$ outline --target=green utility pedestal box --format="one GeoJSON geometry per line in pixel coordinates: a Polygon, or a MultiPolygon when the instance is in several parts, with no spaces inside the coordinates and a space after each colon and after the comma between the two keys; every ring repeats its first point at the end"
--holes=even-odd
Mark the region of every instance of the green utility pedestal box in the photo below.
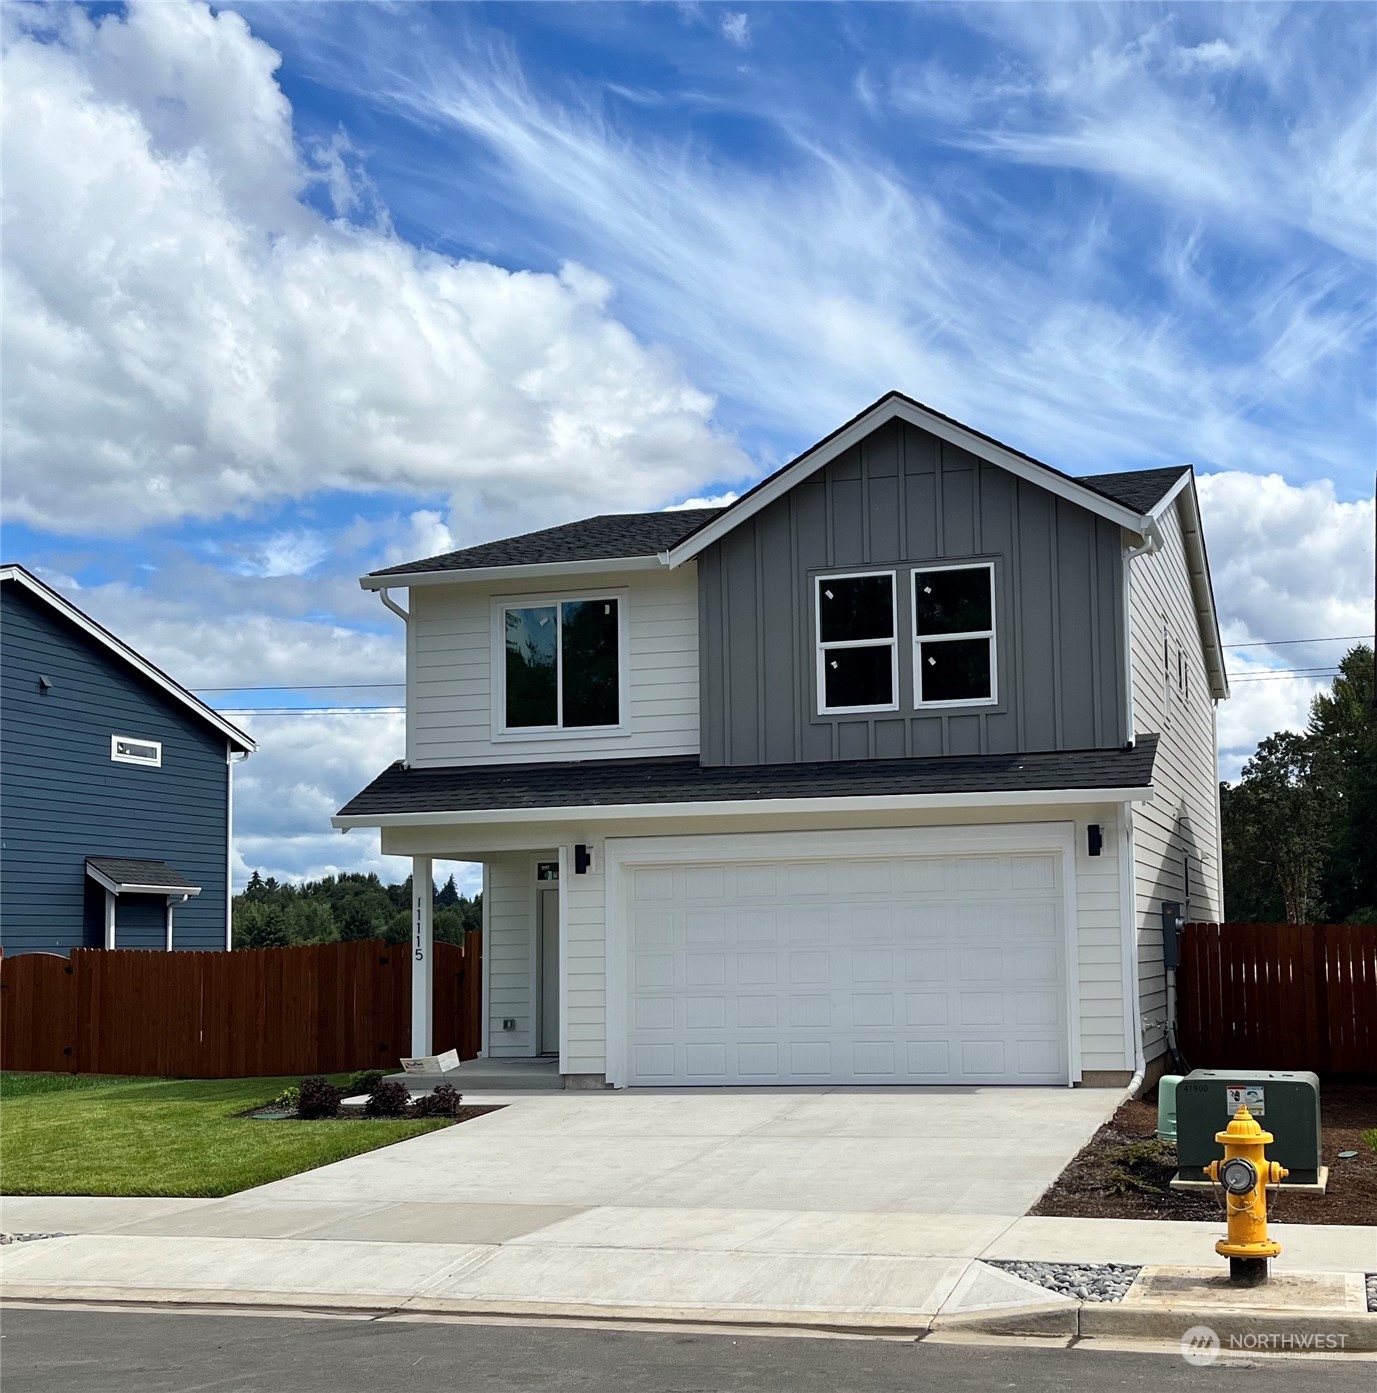
{"type": "Polygon", "coordinates": [[[1180,1180],[1207,1180],[1202,1168],[1224,1155],[1223,1145],[1215,1141],[1215,1134],[1224,1130],[1241,1105],[1245,1105],[1264,1130],[1272,1133],[1276,1140],[1266,1148],[1266,1155],[1290,1171],[1282,1185],[1318,1184],[1321,1161],[1321,1144],[1318,1077],[1313,1073],[1245,1070],[1234,1071],[1195,1069],[1176,1085],[1176,1125],[1180,1180]]]}

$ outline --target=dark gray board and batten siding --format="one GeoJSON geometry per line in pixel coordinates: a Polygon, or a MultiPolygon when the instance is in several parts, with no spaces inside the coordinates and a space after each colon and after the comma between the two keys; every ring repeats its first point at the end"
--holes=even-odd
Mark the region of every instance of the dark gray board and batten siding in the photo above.
{"type": "MultiPolygon", "coordinates": [[[[75,946],[100,946],[103,941],[103,891],[87,885],[86,856],[118,856],[164,860],[202,888],[202,894],[176,906],[174,947],[184,949],[224,949],[226,920],[228,751],[225,737],[14,582],[0,585],[0,938],[6,954],[31,951],[65,953],[75,946]],[[109,742],[113,734],[162,741],[160,769],[112,762],[109,742]],[[44,694],[38,675],[50,677],[54,686],[44,694]]],[[[163,947],[165,897],[126,896],[117,908],[117,947],[163,947]]]]}
{"type": "Polygon", "coordinates": [[[706,766],[1116,748],[1125,743],[1122,643],[1122,541],[1119,526],[903,421],[888,423],[699,554],[702,758],[706,766]],[[907,567],[966,560],[995,562],[998,705],[914,711],[912,601],[907,567]],[[873,568],[898,569],[900,710],[872,715],[819,716],[816,689],[812,581],[819,572],[873,568]]]}

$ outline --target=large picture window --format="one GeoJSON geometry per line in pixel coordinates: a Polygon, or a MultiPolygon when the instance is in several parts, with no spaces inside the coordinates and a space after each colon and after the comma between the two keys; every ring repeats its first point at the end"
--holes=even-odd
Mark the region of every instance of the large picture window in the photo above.
{"type": "Polygon", "coordinates": [[[816,617],[819,714],[898,709],[895,577],[893,571],[819,577],[816,581],[816,617]]]}
{"type": "Polygon", "coordinates": [[[615,597],[595,598],[503,606],[502,610],[505,692],[504,730],[524,732],[615,728],[621,725],[620,622],[619,600],[615,597]]]}
{"type": "Polygon", "coordinates": [[[992,562],[973,565],[928,568],[914,572],[915,672],[915,705],[919,707],[990,704],[997,699],[995,647],[994,570],[992,562]]]}

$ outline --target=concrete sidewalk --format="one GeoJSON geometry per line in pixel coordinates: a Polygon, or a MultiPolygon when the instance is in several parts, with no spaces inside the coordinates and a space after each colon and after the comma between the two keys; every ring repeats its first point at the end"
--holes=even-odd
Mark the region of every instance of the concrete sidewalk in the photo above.
{"type": "MultiPolygon", "coordinates": [[[[1218,1265],[1212,1249],[1221,1225],[1024,1217],[1025,1211],[1118,1103],[1118,1093],[1039,1090],[813,1091],[511,1095],[509,1107],[463,1124],[220,1200],[29,1198],[0,1199],[0,1230],[71,1235],[8,1245],[0,1253],[3,1294],[11,1298],[137,1301],[792,1325],[915,1333],[951,1324],[980,1328],[1030,1324],[1044,1334],[1080,1330],[1080,1305],[987,1264],[981,1258],[1165,1266],[1218,1265]]],[[[1377,1229],[1279,1225],[1284,1254],[1277,1270],[1352,1277],[1377,1270],[1377,1229]]]]}

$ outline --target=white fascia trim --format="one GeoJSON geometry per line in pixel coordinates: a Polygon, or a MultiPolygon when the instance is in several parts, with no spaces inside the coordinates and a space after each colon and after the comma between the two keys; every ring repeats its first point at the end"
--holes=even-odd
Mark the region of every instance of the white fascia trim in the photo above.
{"type": "Polygon", "coordinates": [[[362,589],[372,591],[440,584],[485,583],[546,579],[555,584],[568,577],[662,570],[664,563],[659,555],[566,562],[470,568],[361,576],[359,583],[362,589]]]}
{"type": "Polygon", "coordinates": [[[1230,691],[1198,501],[1193,472],[1183,476],[1183,484],[1168,496],[1171,501],[1179,501],[1180,519],[1193,598],[1212,696],[1216,701],[1229,698],[1230,691]]]}
{"type": "Polygon", "coordinates": [[[905,421],[1140,535],[1146,523],[1142,515],[959,425],[903,399],[887,398],[834,436],[803,455],[757,491],[732,506],[666,555],[670,567],[680,566],[794,487],[798,482],[847,451],[881,425],[896,417],[905,421]]]}
{"type": "Polygon", "coordinates": [[[642,804],[468,810],[448,812],[418,812],[332,817],[332,825],[343,831],[361,828],[491,825],[497,823],[614,821],[690,817],[714,818],[779,814],[896,812],[942,808],[1062,806],[1152,800],[1152,786],[1139,787],[895,795],[884,797],[844,796],[678,802],[642,804]]]}
{"type": "Polygon", "coordinates": [[[87,875],[103,888],[113,894],[159,894],[187,898],[199,895],[203,888],[199,886],[142,884],[116,882],[88,863],[86,869],[87,875]]]}
{"type": "Polygon", "coordinates": [[[14,581],[61,614],[78,628],[138,671],[162,690],[208,722],[247,753],[257,751],[256,742],[244,732],[229,722],[119,639],[21,567],[11,565],[0,567],[0,581],[14,581]]]}

